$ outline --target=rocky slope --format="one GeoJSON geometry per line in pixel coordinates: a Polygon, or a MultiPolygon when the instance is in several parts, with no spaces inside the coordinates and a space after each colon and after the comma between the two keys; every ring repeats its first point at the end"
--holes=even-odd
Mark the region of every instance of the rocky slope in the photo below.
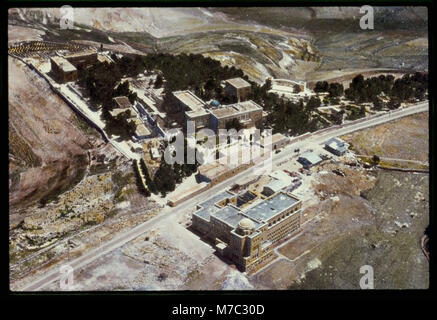
{"type": "Polygon", "coordinates": [[[77,117],[69,107],[56,95],[52,92],[47,83],[25,65],[17,60],[10,57],[8,61],[8,69],[9,101],[8,105],[9,119],[9,201],[11,208],[11,226],[24,219],[19,214],[20,209],[33,202],[43,199],[48,199],[67,189],[81,180],[86,170],[88,163],[87,150],[93,148],[93,143],[101,142],[100,138],[91,136],[79,128],[80,123],[77,117]]]}

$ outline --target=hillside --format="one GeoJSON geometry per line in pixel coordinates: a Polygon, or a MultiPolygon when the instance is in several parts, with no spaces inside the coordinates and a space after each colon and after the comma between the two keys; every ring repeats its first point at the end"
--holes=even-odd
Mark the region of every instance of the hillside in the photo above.
{"type": "Polygon", "coordinates": [[[53,93],[47,83],[22,63],[12,58],[8,57],[9,111],[9,202],[14,213],[11,218],[11,223],[22,219],[15,209],[23,208],[28,204],[44,198],[53,197],[80,181],[85,173],[88,163],[87,150],[92,148],[94,144],[101,142],[100,138],[89,134],[95,134],[89,127],[81,122],[74,113],[58,96],[53,93]]]}

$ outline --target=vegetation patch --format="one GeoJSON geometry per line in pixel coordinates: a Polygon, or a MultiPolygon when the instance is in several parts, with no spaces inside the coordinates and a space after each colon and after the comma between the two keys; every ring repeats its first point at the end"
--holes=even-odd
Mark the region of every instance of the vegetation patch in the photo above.
{"type": "Polygon", "coordinates": [[[8,134],[9,148],[9,153],[13,155],[18,161],[22,162],[21,164],[27,167],[38,167],[42,165],[42,161],[40,157],[34,153],[32,149],[26,141],[17,134],[12,126],[9,126],[8,134]]]}

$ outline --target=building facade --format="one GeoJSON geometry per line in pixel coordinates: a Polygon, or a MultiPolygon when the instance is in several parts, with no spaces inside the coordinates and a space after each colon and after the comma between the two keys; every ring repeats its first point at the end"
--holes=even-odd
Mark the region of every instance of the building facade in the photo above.
{"type": "Polygon", "coordinates": [[[53,75],[57,82],[62,83],[64,83],[72,81],[76,81],[78,76],[77,71],[77,69],[67,60],[62,57],[56,56],[50,58],[51,66],[51,71],[53,75]]]}
{"type": "Polygon", "coordinates": [[[209,125],[210,113],[205,110],[206,103],[189,90],[184,90],[182,91],[177,91],[173,92],[174,102],[177,109],[184,112],[185,116],[185,123],[188,121],[194,121],[196,129],[206,128],[209,125]]]}
{"type": "Polygon", "coordinates": [[[257,122],[261,121],[263,116],[263,108],[250,99],[248,101],[222,106],[221,107],[209,110],[211,114],[210,121],[210,127],[213,131],[217,132],[221,129],[226,129],[226,124],[234,119],[238,119],[244,128],[249,128],[255,126],[257,122]]]}
{"type": "Polygon", "coordinates": [[[238,102],[247,100],[251,92],[251,84],[241,78],[234,78],[225,81],[225,91],[228,96],[234,99],[238,102]]]}
{"type": "Polygon", "coordinates": [[[75,53],[68,55],[65,56],[66,61],[67,60],[78,69],[82,69],[95,64],[99,61],[98,60],[97,52],[78,52],[80,53],[75,53]]]}

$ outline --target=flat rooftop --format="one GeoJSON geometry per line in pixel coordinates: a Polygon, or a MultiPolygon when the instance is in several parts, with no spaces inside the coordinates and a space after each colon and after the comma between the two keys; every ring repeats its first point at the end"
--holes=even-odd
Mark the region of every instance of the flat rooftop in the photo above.
{"type": "Polygon", "coordinates": [[[245,215],[253,220],[256,220],[260,222],[265,222],[276,215],[300,201],[296,198],[295,198],[284,192],[280,192],[265,200],[255,205],[249,209],[244,212],[244,216],[245,215]]]}
{"type": "Polygon", "coordinates": [[[178,91],[172,92],[176,99],[177,99],[186,106],[190,109],[190,111],[198,112],[203,110],[204,112],[204,108],[203,108],[205,104],[203,100],[196,96],[195,94],[188,90],[183,90],[185,91],[178,91]]]}
{"type": "MultiPolygon", "coordinates": [[[[212,214],[215,218],[225,223],[234,229],[238,227],[239,222],[244,218],[248,218],[247,217],[243,212],[236,208],[228,205],[228,206],[222,208],[218,210],[212,214]]],[[[249,219],[252,220],[255,226],[255,230],[256,230],[264,223],[261,223],[253,219],[249,219]]]]}
{"type": "Polygon", "coordinates": [[[334,138],[329,139],[325,144],[333,149],[341,151],[344,151],[348,149],[349,145],[342,140],[334,137],[334,138]]]}
{"type": "MultiPolygon", "coordinates": [[[[274,144],[283,140],[286,140],[287,138],[287,137],[280,133],[276,133],[272,135],[271,136],[271,143],[274,144]]],[[[267,137],[260,139],[260,145],[263,146],[270,144],[270,143],[269,139],[266,139],[267,137]]]]}
{"type": "Polygon", "coordinates": [[[217,119],[224,118],[225,118],[258,110],[262,110],[262,107],[258,105],[258,104],[251,100],[246,101],[233,104],[227,105],[222,106],[214,109],[210,109],[210,111],[217,119]]]}
{"type": "Polygon", "coordinates": [[[131,104],[129,100],[126,96],[121,96],[117,97],[114,97],[113,99],[119,107],[120,108],[130,108],[131,106],[131,104]]]}
{"type": "Polygon", "coordinates": [[[216,206],[215,204],[227,198],[231,198],[236,196],[226,191],[225,191],[221,193],[212,197],[205,201],[199,204],[202,208],[195,212],[195,214],[207,220],[209,220],[210,215],[219,210],[220,210],[220,207],[216,206]]]}
{"type": "Polygon", "coordinates": [[[97,52],[93,51],[81,51],[83,52],[78,52],[69,54],[65,56],[66,59],[73,58],[78,58],[85,57],[93,55],[96,55],[97,57],[97,52]]]}
{"type": "Polygon", "coordinates": [[[136,128],[135,133],[138,136],[146,136],[150,135],[150,131],[147,128],[143,123],[139,124],[138,124],[136,128]]]}
{"type": "Polygon", "coordinates": [[[225,82],[228,83],[234,87],[238,89],[241,88],[249,87],[252,85],[243,79],[238,77],[239,78],[234,78],[226,80],[225,82]]]}
{"type": "MultiPolygon", "coordinates": [[[[112,110],[108,112],[114,117],[118,116],[119,114],[128,111],[125,109],[119,108],[115,108],[112,110]]],[[[131,111],[131,119],[134,118],[131,111]]]]}
{"type": "Polygon", "coordinates": [[[310,152],[308,152],[303,154],[298,158],[302,158],[308,160],[310,163],[315,164],[321,162],[322,160],[317,154],[310,152]]]}
{"type": "Polygon", "coordinates": [[[213,216],[219,220],[227,224],[233,228],[237,227],[237,226],[241,219],[245,218],[241,213],[241,211],[236,208],[232,206],[228,205],[214,212],[212,215],[213,216]]]}
{"type": "Polygon", "coordinates": [[[239,164],[242,162],[234,164],[230,163],[224,164],[226,163],[222,163],[218,160],[214,161],[214,162],[201,165],[198,170],[200,174],[212,180],[213,178],[217,177],[226,172],[237,166],[239,164]]]}
{"type": "Polygon", "coordinates": [[[58,56],[53,56],[55,57],[51,57],[51,60],[60,68],[65,72],[71,72],[76,70],[76,69],[69,61],[62,57],[58,56]]]}
{"type": "Polygon", "coordinates": [[[284,180],[274,180],[263,186],[269,188],[274,191],[272,192],[277,192],[286,187],[290,185],[290,184],[288,181],[284,180]]]}

